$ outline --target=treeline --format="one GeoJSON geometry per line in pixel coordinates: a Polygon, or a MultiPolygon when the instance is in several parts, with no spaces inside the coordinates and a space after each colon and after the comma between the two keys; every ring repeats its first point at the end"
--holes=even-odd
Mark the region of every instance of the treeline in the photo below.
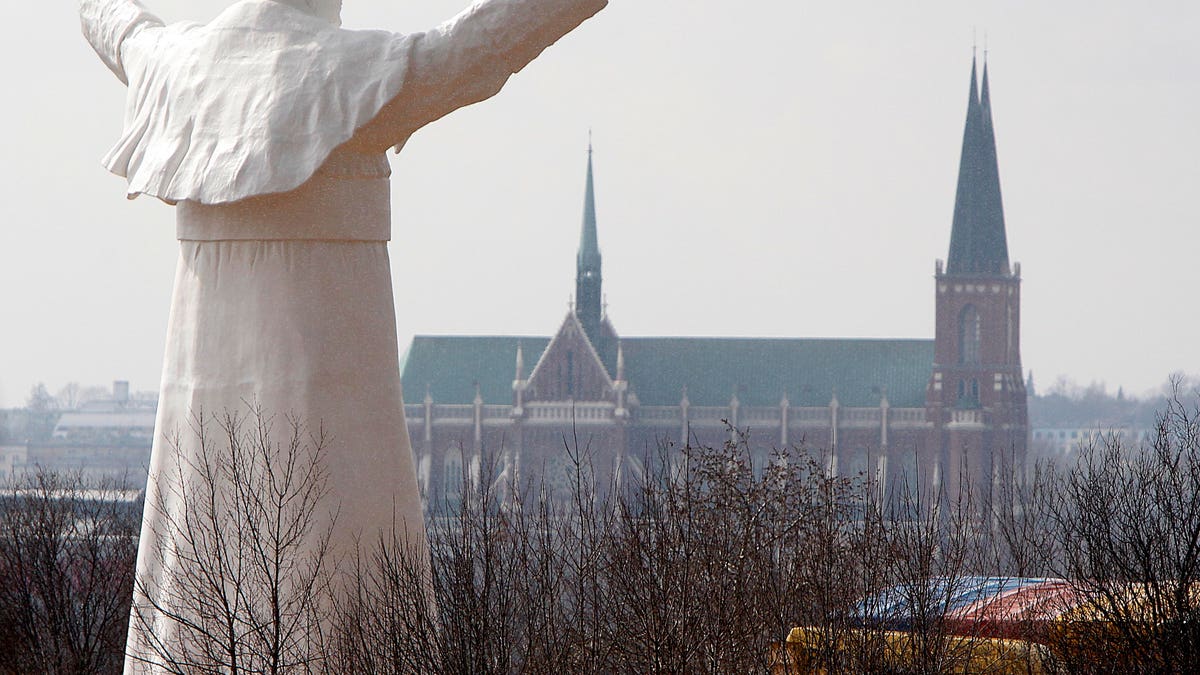
{"type": "Polygon", "coordinates": [[[1157,390],[1131,394],[1120,388],[1111,393],[1105,383],[1096,381],[1083,385],[1061,376],[1047,388],[1033,387],[1032,375],[1029,384],[1029,411],[1031,424],[1036,427],[1086,427],[1099,424],[1102,429],[1125,427],[1140,428],[1154,428],[1159,412],[1166,409],[1175,391],[1193,391],[1200,385],[1200,377],[1175,374],[1157,390]]]}
{"type": "Polygon", "coordinates": [[[197,466],[182,486],[194,496],[233,495],[231,501],[197,499],[194,511],[157,533],[162,554],[191,556],[193,575],[178,581],[168,604],[161,588],[134,582],[132,569],[139,508],[98,497],[73,479],[43,475],[7,493],[1,515],[0,672],[119,673],[132,596],[138,597],[133,632],[164,672],[183,673],[694,673],[767,673],[787,651],[771,648],[797,626],[810,628],[804,668],[830,673],[895,672],[988,672],[954,634],[970,636],[973,629],[947,617],[963,584],[974,576],[1063,578],[1088,611],[1051,624],[1033,612],[1008,631],[1029,642],[1029,671],[1076,673],[1200,673],[1200,416],[1193,405],[1172,397],[1159,416],[1152,444],[1128,448],[1117,438],[1088,447],[1071,467],[996,468],[997,481],[978,489],[967,483],[950,490],[921,490],[922,475],[881,488],[865,476],[826,476],[824,456],[801,446],[776,453],[766,466],[753,466],[745,439],[736,434],[722,447],[661,448],[615,486],[595,486],[587,444],[563,443],[575,477],[567,492],[465,478],[461,503],[430,506],[428,542],[366,541],[357,559],[335,559],[318,543],[334,526],[312,507],[324,493],[323,442],[294,421],[277,429],[260,411],[213,421],[211,430],[178,445],[197,466]],[[255,529],[245,526],[265,508],[300,504],[276,525],[255,529]],[[897,663],[882,637],[899,623],[909,637],[903,662],[897,663]],[[234,581],[200,573],[220,569],[241,571],[234,581]],[[889,593],[901,595],[896,603],[863,603],[889,593]],[[236,531],[237,546],[209,546],[236,531]],[[254,571],[257,559],[287,562],[254,571]],[[175,612],[155,621],[155,607],[175,612]]]}

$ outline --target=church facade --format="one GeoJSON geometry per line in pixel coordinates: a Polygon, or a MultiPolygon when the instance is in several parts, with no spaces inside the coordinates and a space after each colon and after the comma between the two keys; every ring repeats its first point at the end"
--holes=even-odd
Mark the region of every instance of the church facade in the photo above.
{"type": "Polygon", "coordinates": [[[1027,398],[1020,359],[1020,266],[1009,263],[986,63],[980,84],[973,64],[948,259],[936,263],[934,297],[936,313],[933,339],[793,339],[633,337],[619,335],[602,302],[602,271],[590,150],[574,303],[553,336],[417,336],[401,364],[408,429],[418,464],[418,476],[426,502],[454,501],[461,493],[465,476],[471,480],[538,480],[564,487],[575,453],[584,452],[600,483],[642,473],[644,460],[660,448],[685,444],[721,445],[731,438],[731,428],[744,430],[754,461],[761,466],[775,449],[800,444],[820,456],[831,474],[871,476],[887,485],[899,479],[953,490],[967,480],[986,486],[998,455],[1022,464],[1029,441],[1027,398]]]}

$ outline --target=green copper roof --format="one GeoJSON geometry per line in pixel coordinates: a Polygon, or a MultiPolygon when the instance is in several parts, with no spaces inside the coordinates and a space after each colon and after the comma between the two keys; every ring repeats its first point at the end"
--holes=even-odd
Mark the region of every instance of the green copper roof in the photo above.
{"type": "MultiPolygon", "coordinates": [[[[877,406],[884,391],[893,407],[923,407],[933,360],[933,340],[698,338],[622,338],[627,378],[642,405],[678,405],[685,384],[691,405],[725,406],[736,391],[741,405],[775,406],[786,392],[792,406],[826,406],[836,390],[840,405],[856,407],[877,406]]],[[[436,403],[471,403],[478,381],[485,403],[504,404],[512,401],[511,384],[515,374],[515,356],[518,340],[522,344],[527,377],[549,342],[548,338],[518,337],[415,337],[401,371],[408,402],[420,402],[428,385],[436,403]]]]}
{"type": "Polygon", "coordinates": [[[694,405],[727,405],[736,390],[740,404],[756,406],[778,405],[785,392],[793,406],[827,406],[836,390],[840,404],[848,406],[877,406],[885,390],[891,405],[899,407],[923,407],[933,361],[933,341],[924,340],[696,338],[639,338],[623,340],[627,377],[643,405],[671,405],[679,403],[682,387],[687,385],[689,401],[694,405]]]}
{"type": "Polygon", "coordinates": [[[416,336],[401,362],[402,384],[406,403],[418,403],[423,400],[427,389],[437,403],[472,403],[475,397],[475,383],[479,384],[483,400],[490,404],[508,404],[512,402],[512,386],[516,372],[516,353],[518,342],[522,347],[526,378],[530,374],[549,342],[547,337],[482,337],[460,336],[438,337],[416,336]]]}

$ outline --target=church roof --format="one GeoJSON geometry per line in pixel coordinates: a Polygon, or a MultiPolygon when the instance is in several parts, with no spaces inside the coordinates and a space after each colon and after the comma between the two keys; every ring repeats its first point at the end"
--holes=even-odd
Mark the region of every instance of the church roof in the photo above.
{"type": "Polygon", "coordinates": [[[973,61],[967,113],[962,146],[950,246],[946,272],[952,275],[1007,275],[1009,263],[987,71],[985,63],[981,92],[977,91],[976,67],[973,61]]]}
{"type": "Polygon", "coordinates": [[[827,406],[835,392],[842,406],[877,406],[884,391],[891,405],[901,407],[922,407],[933,358],[933,340],[709,338],[638,338],[622,340],[628,378],[642,405],[677,405],[683,385],[687,387],[689,401],[694,405],[727,405],[735,391],[741,405],[777,406],[785,392],[794,406],[827,406]]]}
{"type": "MultiPolygon", "coordinates": [[[[691,406],[727,406],[735,391],[742,406],[777,406],[785,393],[793,406],[827,406],[836,392],[840,405],[855,407],[877,406],[884,392],[893,407],[924,407],[926,387],[933,359],[933,340],[914,339],[796,339],[668,337],[664,338],[622,338],[627,379],[642,405],[678,405],[685,385],[691,406]]],[[[511,403],[517,344],[521,344],[527,366],[537,362],[550,340],[546,337],[419,336],[413,339],[402,366],[402,380],[408,403],[420,402],[427,387],[436,402],[466,404],[474,400],[476,382],[486,404],[511,403]]]]}
{"type": "Polygon", "coordinates": [[[466,404],[473,402],[477,383],[482,397],[487,404],[507,404],[512,402],[512,384],[515,378],[517,344],[521,345],[527,374],[535,367],[550,341],[548,337],[487,336],[415,336],[401,362],[402,385],[406,403],[418,403],[422,401],[427,390],[437,403],[466,404]]]}

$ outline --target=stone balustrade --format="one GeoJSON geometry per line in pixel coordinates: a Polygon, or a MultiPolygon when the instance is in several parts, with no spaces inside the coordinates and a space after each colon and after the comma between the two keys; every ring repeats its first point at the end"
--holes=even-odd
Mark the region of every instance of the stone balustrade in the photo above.
{"type": "MultiPolygon", "coordinates": [[[[607,422],[615,419],[616,404],[608,402],[526,402],[523,419],[533,423],[607,422]]],[[[788,407],[787,412],[788,428],[815,429],[829,427],[833,415],[829,407],[788,407]]],[[[872,428],[882,425],[884,410],[878,407],[842,407],[838,413],[838,428],[872,428]]],[[[635,423],[658,425],[675,425],[682,422],[683,410],[680,406],[637,406],[633,410],[635,423]]],[[[740,426],[779,427],[782,417],[781,407],[743,407],[738,410],[737,421],[740,426]]],[[[434,424],[472,424],[475,419],[475,405],[434,404],[431,409],[434,424]]],[[[889,428],[916,428],[927,426],[925,408],[891,408],[887,411],[889,428]]],[[[690,406],[688,410],[688,422],[695,424],[721,424],[723,420],[733,420],[733,410],[728,406],[690,406]]],[[[511,422],[513,411],[512,405],[482,405],[482,420],[491,426],[511,422]]],[[[425,419],[425,406],[421,404],[405,404],[405,413],[409,426],[421,426],[425,419]]],[[[952,421],[959,424],[982,424],[980,410],[955,410],[952,421]]]]}

